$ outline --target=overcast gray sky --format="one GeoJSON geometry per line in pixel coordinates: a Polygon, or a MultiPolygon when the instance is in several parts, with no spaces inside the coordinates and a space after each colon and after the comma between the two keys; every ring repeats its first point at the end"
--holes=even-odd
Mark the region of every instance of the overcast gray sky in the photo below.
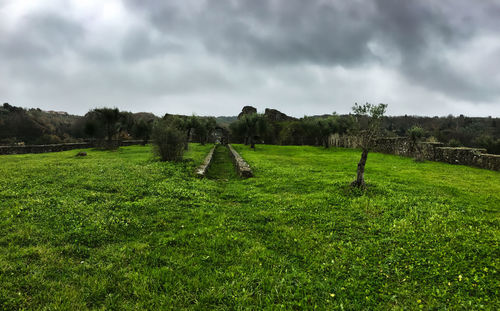
{"type": "Polygon", "coordinates": [[[354,102],[385,103],[389,105],[388,114],[500,116],[500,0],[423,0],[419,1],[387,0],[182,0],[173,1],[123,0],[36,0],[0,0],[0,100],[18,106],[67,111],[76,114],[82,114],[95,107],[109,106],[135,112],[148,111],[156,114],[173,113],[207,115],[237,115],[244,105],[252,105],[263,111],[265,107],[274,108],[293,116],[349,112],[354,102]]]}

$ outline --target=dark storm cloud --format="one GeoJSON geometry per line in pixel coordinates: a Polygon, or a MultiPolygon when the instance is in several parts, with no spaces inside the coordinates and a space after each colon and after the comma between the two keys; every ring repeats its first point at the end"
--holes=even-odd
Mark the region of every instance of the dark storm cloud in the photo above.
{"type": "Polygon", "coordinates": [[[148,29],[134,29],[127,34],[123,41],[122,50],[122,57],[129,61],[138,61],[143,59],[147,59],[163,55],[166,53],[180,53],[184,51],[183,46],[166,38],[154,38],[148,29]]]}
{"type": "Polygon", "coordinates": [[[31,60],[45,58],[62,53],[66,49],[74,49],[79,40],[84,33],[83,27],[79,24],[56,13],[52,12],[36,12],[23,17],[13,32],[4,32],[0,30],[0,55],[11,60],[31,60]]]}
{"type": "Polygon", "coordinates": [[[391,113],[443,114],[454,113],[475,114],[500,113],[500,64],[497,60],[500,50],[500,2],[496,0],[427,0],[413,1],[391,0],[190,0],[176,1],[131,0],[45,1],[15,0],[0,3],[0,89],[10,102],[28,106],[42,105],[82,113],[98,104],[124,105],[123,109],[180,112],[208,114],[231,114],[238,111],[243,104],[283,109],[297,116],[310,113],[347,112],[355,101],[388,102],[391,113]],[[140,108],[133,108],[141,101],[140,108]]]}
{"type": "Polygon", "coordinates": [[[187,37],[195,37],[202,41],[207,50],[225,59],[269,65],[284,65],[310,63],[328,66],[340,65],[345,67],[360,66],[368,63],[384,61],[370,49],[370,43],[377,43],[399,55],[400,60],[396,67],[410,81],[455,97],[473,100],[489,100],[500,92],[472,80],[441,55],[442,50],[456,48],[481,31],[500,33],[498,1],[477,1],[472,4],[468,1],[411,1],[389,0],[366,1],[278,0],[274,1],[258,0],[206,0],[197,6],[181,5],[170,2],[163,4],[153,1],[126,1],[135,10],[142,10],[157,29],[164,33],[175,33],[187,37]]]}

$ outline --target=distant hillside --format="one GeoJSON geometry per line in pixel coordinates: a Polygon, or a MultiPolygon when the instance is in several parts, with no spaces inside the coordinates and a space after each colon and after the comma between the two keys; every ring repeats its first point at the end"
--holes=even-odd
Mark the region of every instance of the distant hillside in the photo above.
{"type": "Polygon", "coordinates": [[[220,116],[215,118],[217,122],[220,126],[228,127],[229,125],[230,124],[236,121],[237,121],[237,116],[220,116]]]}
{"type": "Polygon", "coordinates": [[[6,103],[0,106],[0,144],[9,144],[19,142],[23,142],[27,144],[57,143],[74,140],[75,135],[74,131],[74,125],[84,118],[83,117],[69,114],[65,112],[55,111],[44,111],[40,109],[25,109],[13,106],[6,103]]]}

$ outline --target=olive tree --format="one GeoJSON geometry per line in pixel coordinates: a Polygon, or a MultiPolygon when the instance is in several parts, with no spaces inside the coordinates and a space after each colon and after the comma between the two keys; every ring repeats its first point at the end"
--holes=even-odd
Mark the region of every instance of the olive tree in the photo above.
{"type": "Polygon", "coordinates": [[[244,141],[245,145],[250,144],[250,148],[255,149],[255,144],[256,140],[264,136],[269,128],[268,120],[265,116],[261,114],[254,113],[252,114],[246,114],[242,116],[239,120],[235,122],[230,125],[231,131],[238,136],[244,137],[244,141]]]}
{"type": "Polygon", "coordinates": [[[414,160],[418,162],[424,161],[423,160],[423,156],[420,143],[424,137],[425,132],[424,129],[418,126],[414,126],[408,130],[408,137],[410,141],[411,146],[411,150],[415,155],[414,160]]]}
{"type": "Polygon", "coordinates": [[[359,106],[357,103],[352,107],[356,120],[356,126],[355,131],[359,139],[359,143],[362,150],[361,158],[357,166],[357,174],[356,179],[352,182],[351,186],[360,188],[365,186],[364,174],[368,153],[373,147],[377,137],[380,133],[382,117],[384,116],[387,106],[386,104],[381,104],[375,105],[368,103],[359,106]]]}

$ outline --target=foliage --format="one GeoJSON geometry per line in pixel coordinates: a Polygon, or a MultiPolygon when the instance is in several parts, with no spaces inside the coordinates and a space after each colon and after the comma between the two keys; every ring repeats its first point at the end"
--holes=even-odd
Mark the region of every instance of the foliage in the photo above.
{"type": "Polygon", "coordinates": [[[25,109],[18,107],[12,106],[5,102],[0,108],[0,144],[10,144],[22,142],[26,144],[44,144],[71,141],[71,137],[74,136],[72,125],[81,117],[55,112],[46,112],[39,109],[25,109]]]}
{"type": "Polygon", "coordinates": [[[152,137],[154,146],[155,153],[159,156],[162,161],[177,161],[182,160],[182,157],[185,150],[185,138],[184,134],[175,123],[168,120],[160,120],[155,123],[153,127],[152,133],[152,137]]]}
{"type": "Polygon", "coordinates": [[[105,137],[107,140],[106,148],[113,148],[112,141],[115,135],[124,127],[125,122],[125,114],[121,113],[118,108],[97,108],[90,111],[85,115],[86,122],[85,129],[86,134],[94,134],[93,138],[100,138],[105,137]]]}
{"type": "Polygon", "coordinates": [[[152,162],[150,146],[121,147],[117,152],[86,150],[87,157],[74,157],[78,150],[57,153],[0,156],[0,296],[0,310],[59,309],[74,310],[95,309],[136,310],[189,309],[208,310],[243,309],[400,310],[496,310],[500,304],[498,282],[500,222],[498,215],[500,203],[500,172],[434,162],[417,163],[402,157],[372,153],[368,168],[369,185],[364,191],[344,186],[352,179],[352,167],[360,157],[357,150],[300,146],[261,146],[254,152],[241,145],[234,146],[252,167],[256,177],[245,181],[230,177],[226,180],[196,179],[192,173],[212,146],[191,145],[186,155],[192,162],[152,162]]]}
{"type": "Polygon", "coordinates": [[[386,110],[387,106],[386,104],[382,104],[375,105],[368,103],[359,106],[357,103],[352,107],[357,122],[355,123],[356,127],[352,130],[359,137],[360,145],[362,152],[360,161],[358,162],[356,179],[350,184],[355,187],[365,187],[364,172],[368,154],[380,133],[381,129],[381,122],[386,110]]]}
{"type": "Polygon", "coordinates": [[[141,119],[134,123],[134,124],[132,128],[132,135],[136,138],[143,140],[143,145],[145,145],[149,139],[150,139],[153,127],[153,120],[146,121],[145,119],[141,119]]]}
{"type": "Polygon", "coordinates": [[[411,144],[412,151],[415,151],[416,156],[415,159],[417,161],[423,161],[423,156],[422,151],[420,147],[420,142],[424,139],[425,135],[425,133],[424,129],[418,126],[414,126],[408,130],[408,136],[410,140],[411,144]]]}
{"type": "Polygon", "coordinates": [[[206,117],[204,118],[198,118],[198,122],[195,124],[195,128],[194,128],[196,136],[198,137],[198,141],[203,145],[207,143],[208,142],[210,137],[214,132],[217,124],[215,118],[211,117],[206,117]]]}
{"type": "MultiPolygon", "coordinates": [[[[105,139],[106,134],[98,124],[90,121],[86,117],[71,115],[64,112],[48,111],[43,111],[39,109],[26,109],[6,104],[0,106],[0,144],[13,144],[21,142],[28,144],[43,144],[57,142],[75,142],[87,138],[105,139]]],[[[457,141],[456,145],[485,148],[491,153],[500,154],[500,118],[486,117],[447,116],[443,117],[424,117],[403,115],[382,118],[381,128],[388,136],[404,136],[413,125],[417,125],[425,130],[428,135],[436,138],[436,140],[445,143],[453,139],[457,141]]],[[[315,132],[309,127],[314,123],[308,121],[316,119],[323,119],[329,116],[314,116],[292,121],[268,122],[268,130],[258,139],[270,144],[322,145],[323,138],[310,135],[315,132]]],[[[158,118],[150,113],[133,113],[120,111],[123,117],[120,123],[119,131],[114,137],[144,139],[135,133],[136,123],[145,120],[149,125],[158,118]]],[[[352,115],[338,115],[339,133],[351,128],[352,115]]],[[[215,120],[222,126],[228,126],[237,117],[219,117],[215,120]]],[[[205,141],[196,132],[192,126],[189,135],[193,141],[205,141]]],[[[231,136],[234,142],[244,142],[244,137],[233,132],[231,136]]]]}
{"type": "Polygon", "coordinates": [[[246,114],[242,115],[240,119],[229,126],[234,137],[235,136],[244,137],[244,145],[250,144],[251,148],[255,149],[255,142],[263,138],[268,132],[270,128],[269,122],[265,116],[261,114],[253,113],[251,114],[246,114]]]}

